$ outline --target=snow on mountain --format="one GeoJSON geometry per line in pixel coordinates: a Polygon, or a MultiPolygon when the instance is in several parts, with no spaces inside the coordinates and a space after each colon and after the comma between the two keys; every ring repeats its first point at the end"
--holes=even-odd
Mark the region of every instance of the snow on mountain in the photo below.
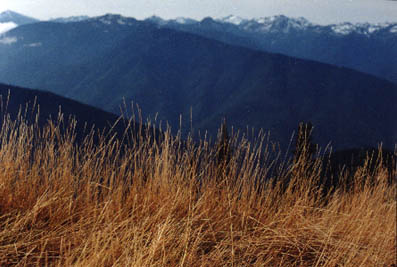
{"type": "Polygon", "coordinates": [[[174,19],[165,20],[160,17],[156,16],[152,16],[144,20],[149,21],[161,26],[165,25],[169,23],[174,23],[184,25],[194,24],[198,22],[199,21],[190,18],[182,17],[178,17],[174,19]]]}
{"type": "Polygon", "coordinates": [[[370,26],[368,29],[368,31],[370,34],[380,29],[382,27],[376,26],[370,26]]]}
{"type": "Polygon", "coordinates": [[[353,32],[355,28],[351,23],[341,23],[343,24],[333,25],[331,27],[332,31],[337,34],[345,35],[349,34],[353,32]]]}
{"type": "Polygon", "coordinates": [[[171,20],[174,21],[180,24],[192,24],[197,22],[196,20],[188,18],[182,17],[176,17],[178,18],[171,20]]]}
{"type": "Polygon", "coordinates": [[[88,20],[91,17],[87,16],[72,16],[70,17],[65,17],[57,18],[50,20],[50,21],[62,23],[81,22],[80,21],[88,20]]]}
{"type": "MultiPolygon", "coordinates": [[[[234,15],[230,15],[222,18],[215,18],[214,21],[221,24],[232,24],[240,30],[255,33],[267,33],[272,32],[289,33],[291,30],[296,31],[305,31],[309,30],[318,33],[327,32],[331,31],[331,33],[341,36],[355,33],[363,35],[370,35],[386,28],[390,27],[390,33],[397,33],[397,23],[380,23],[376,24],[364,23],[357,23],[355,24],[347,22],[325,26],[312,23],[303,17],[293,18],[282,15],[249,19],[242,18],[234,15]]],[[[183,18],[179,18],[171,20],[165,20],[156,16],[152,16],[146,20],[148,20],[153,22],[160,26],[164,26],[171,22],[179,24],[190,24],[199,23],[199,22],[191,19],[183,18]]]]}
{"type": "Polygon", "coordinates": [[[12,22],[7,22],[5,23],[0,23],[0,34],[4,33],[18,26],[16,23],[12,22]]]}
{"type": "Polygon", "coordinates": [[[235,25],[239,25],[243,22],[247,21],[247,20],[237,16],[233,15],[229,15],[229,16],[223,18],[217,19],[216,20],[221,22],[235,24],[235,25]]]}
{"type": "MultiPolygon", "coordinates": [[[[338,36],[348,35],[354,33],[365,35],[370,35],[388,27],[390,33],[397,33],[397,23],[380,23],[376,24],[364,23],[359,23],[355,24],[347,22],[325,26],[312,23],[303,17],[293,18],[281,15],[248,19],[233,15],[230,15],[225,17],[212,19],[213,21],[222,24],[231,24],[239,29],[247,32],[258,33],[283,33],[287,34],[291,31],[298,32],[310,30],[315,33],[330,32],[338,36]]],[[[74,22],[88,20],[99,22],[106,25],[116,24],[123,25],[132,25],[132,20],[136,20],[135,19],[115,14],[108,14],[98,17],[90,18],[87,16],[80,16],[54,19],[53,21],[66,22],[74,22]]],[[[146,19],[146,20],[154,23],[161,27],[169,24],[192,25],[200,22],[190,18],[182,17],[178,17],[174,19],[166,19],[156,16],[152,16],[146,19]]]]}
{"type": "Polygon", "coordinates": [[[133,25],[133,21],[135,21],[135,19],[127,17],[122,16],[117,14],[106,14],[106,15],[98,17],[90,18],[89,21],[98,22],[99,22],[106,25],[118,24],[119,25],[125,25],[129,26],[133,25]]]}
{"type": "Polygon", "coordinates": [[[277,15],[279,16],[264,17],[260,18],[256,18],[249,20],[247,20],[239,25],[241,27],[245,30],[255,32],[274,32],[279,31],[287,33],[292,29],[297,30],[303,30],[314,25],[302,17],[298,18],[289,18],[283,15],[277,15]]]}
{"type": "Polygon", "coordinates": [[[110,19],[110,17],[108,16],[104,16],[106,17],[99,18],[99,21],[103,23],[103,24],[110,25],[114,22],[110,19]]]}
{"type": "Polygon", "coordinates": [[[169,21],[161,18],[162,17],[159,17],[154,15],[150,17],[146,19],[146,20],[154,23],[160,26],[166,25],[169,21]]]}
{"type": "MultiPolygon", "coordinates": [[[[375,24],[363,23],[351,24],[353,23],[339,23],[341,24],[337,24],[331,25],[331,28],[335,34],[340,35],[347,35],[352,33],[356,33],[364,35],[370,35],[383,29],[385,29],[389,27],[392,29],[397,26],[397,24],[387,23],[379,23],[375,24]]],[[[393,33],[393,30],[390,30],[391,33],[393,33]]]]}
{"type": "Polygon", "coordinates": [[[233,24],[248,31],[254,31],[258,32],[263,31],[271,31],[278,30],[282,29],[283,32],[288,32],[291,28],[297,29],[301,29],[312,25],[310,22],[303,18],[289,18],[283,15],[280,15],[268,17],[263,17],[250,19],[246,19],[233,15],[222,18],[216,19],[217,22],[233,24]]]}
{"type": "MultiPolygon", "coordinates": [[[[344,23],[334,24],[327,26],[322,26],[314,24],[302,17],[296,18],[290,18],[283,15],[279,15],[275,16],[256,18],[249,20],[245,20],[238,24],[239,28],[247,31],[256,32],[264,32],[262,33],[271,32],[279,32],[288,33],[291,29],[298,31],[312,30],[318,32],[324,31],[326,28],[331,29],[332,32],[337,35],[346,35],[354,33],[365,35],[369,35],[378,31],[385,28],[389,27],[394,24],[388,23],[380,23],[376,24],[364,23],[357,23],[355,24],[347,22],[344,23]]],[[[393,28],[389,31],[393,33],[396,30],[393,28]]]]}

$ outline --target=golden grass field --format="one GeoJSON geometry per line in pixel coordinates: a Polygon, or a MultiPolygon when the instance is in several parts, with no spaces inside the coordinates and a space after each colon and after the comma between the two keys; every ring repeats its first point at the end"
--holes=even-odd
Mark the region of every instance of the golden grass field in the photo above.
{"type": "Polygon", "coordinates": [[[139,142],[128,148],[113,139],[94,144],[92,134],[81,144],[73,145],[73,133],[62,134],[56,123],[50,123],[45,129],[5,119],[0,135],[0,266],[393,266],[396,262],[396,182],[388,183],[389,172],[379,164],[375,171],[363,165],[354,174],[354,187],[347,192],[339,188],[329,194],[322,193],[321,180],[321,159],[310,165],[301,160],[286,162],[275,169],[270,154],[272,147],[266,138],[258,137],[257,143],[231,137],[229,146],[234,148],[230,159],[222,163],[216,162],[216,147],[203,140],[198,146],[189,141],[185,143],[166,132],[162,142],[139,142]],[[267,175],[270,182],[262,182],[267,175]],[[289,178],[288,187],[284,186],[289,178]]]}

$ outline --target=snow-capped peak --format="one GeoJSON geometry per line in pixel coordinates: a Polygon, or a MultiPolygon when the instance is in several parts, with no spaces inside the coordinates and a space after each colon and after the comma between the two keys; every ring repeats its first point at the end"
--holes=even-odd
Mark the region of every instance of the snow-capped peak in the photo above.
{"type": "Polygon", "coordinates": [[[161,17],[154,15],[152,16],[147,18],[147,19],[145,20],[150,21],[159,25],[163,25],[167,24],[168,21],[161,18],[161,17]]]}
{"type": "Polygon", "coordinates": [[[245,30],[253,32],[267,32],[271,31],[274,32],[281,31],[287,33],[292,29],[297,30],[302,30],[313,25],[309,21],[302,17],[298,18],[289,18],[283,15],[279,15],[275,16],[267,17],[254,18],[250,20],[246,20],[238,26],[245,30]]]}
{"type": "Polygon", "coordinates": [[[198,21],[188,18],[182,17],[178,17],[173,20],[173,21],[177,22],[179,24],[192,24],[197,22],[198,21]]]}
{"type": "Polygon", "coordinates": [[[230,23],[235,25],[245,30],[250,31],[258,32],[275,31],[280,31],[287,32],[291,29],[303,29],[313,25],[309,21],[302,17],[296,18],[289,18],[283,15],[272,16],[268,17],[263,17],[250,19],[246,19],[233,15],[232,15],[219,19],[215,20],[222,23],[230,23]]]}
{"type": "MultiPolygon", "coordinates": [[[[324,32],[323,31],[337,35],[347,35],[354,33],[368,36],[385,29],[391,33],[397,33],[397,23],[379,23],[375,24],[365,23],[351,23],[347,22],[343,23],[327,25],[318,25],[313,23],[302,17],[293,18],[282,15],[245,19],[234,15],[230,15],[226,17],[213,19],[210,17],[204,18],[201,22],[213,23],[215,21],[219,24],[230,24],[241,30],[254,33],[282,33],[287,34],[291,32],[300,32],[309,30],[318,33],[324,32]]],[[[168,23],[187,24],[194,24],[199,22],[192,19],[181,17],[175,19],[167,20],[154,16],[147,19],[161,26],[167,25],[168,23]]]]}
{"type": "Polygon", "coordinates": [[[106,15],[89,19],[89,20],[94,21],[98,21],[103,24],[110,25],[114,24],[125,25],[132,25],[132,20],[136,20],[135,19],[122,16],[123,15],[115,14],[106,14],[106,15]]]}
{"type": "MultiPolygon", "coordinates": [[[[393,24],[387,23],[379,23],[375,24],[365,23],[358,23],[354,24],[347,22],[343,23],[330,25],[331,28],[334,33],[338,35],[347,35],[353,33],[353,32],[366,35],[369,35],[382,29],[389,27],[393,28],[393,24]]],[[[390,31],[393,33],[392,29],[390,31]]]]}
{"type": "Polygon", "coordinates": [[[163,26],[169,23],[184,24],[186,25],[191,24],[198,23],[198,21],[190,18],[182,17],[177,17],[173,19],[164,19],[155,15],[152,16],[147,18],[144,20],[152,22],[160,26],[163,26]]]}
{"type": "Polygon", "coordinates": [[[282,25],[297,28],[302,28],[313,25],[309,22],[309,21],[302,17],[296,18],[290,18],[283,15],[279,15],[275,16],[269,17],[269,22],[273,24],[282,25]]]}
{"type": "Polygon", "coordinates": [[[349,34],[354,31],[355,27],[353,24],[349,23],[342,23],[340,24],[332,25],[331,28],[336,34],[345,35],[349,34]]]}
{"type": "Polygon", "coordinates": [[[107,14],[98,18],[100,22],[104,23],[102,24],[106,24],[108,25],[113,24],[117,19],[117,21],[123,18],[122,17],[121,15],[107,14]]]}
{"type": "Polygon", "coordinates": [[[247,20],[245,19],[244,19],[238,16],[233,15],[229,15],[229,16],[223,18],[217,19],[217,21],[226,22],[224,23],[229,23],[237,25],[239,25],[243,22],[247,20]]]}
{"type": "Polygon", "coordinates": [[[86,20],[87,20],[91,17],[85,16],[72,16],[70,17],[62,17],[53,19],[50,21],[64,23],[78,22],[86,20]]]}

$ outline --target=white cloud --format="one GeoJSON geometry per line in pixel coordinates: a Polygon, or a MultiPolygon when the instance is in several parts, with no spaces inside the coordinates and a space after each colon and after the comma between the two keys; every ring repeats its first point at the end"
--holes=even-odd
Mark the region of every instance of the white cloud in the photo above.
{"type": "Polygon", "coordinates": [[[36,43],[33,43],[25,45],[27,44],[23,45],[26,47],[38,47],[42,46],[42,43],[40,42],[36,43]]]}
{"type": "Polygon", "coordinates": [[[10,45],[17,42],[17,38],[15,37],[4,37],[0,39],[0,44],[3,44],[10,45]]]}
{"type": "Polygon", "coordinates": [[[0,23],[0,34],[8,31],[18,26],[18,25],[12,22],[8,22],[6,23],[0,23]]]}

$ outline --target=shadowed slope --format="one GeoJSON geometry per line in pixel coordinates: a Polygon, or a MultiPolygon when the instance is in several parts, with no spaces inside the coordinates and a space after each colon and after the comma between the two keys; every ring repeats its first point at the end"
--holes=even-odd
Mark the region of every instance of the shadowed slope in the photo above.
{"type": "Polygon", "coordinates": [[[240,130],[245,130],[247,126],[269,130],[276,141],[280,141],[285,148],[299,121],[311,121],[315,128],[315,141],[324,147],[331,141],[335,149],[375,146],[380,142],[392,149],[397,139],[397,123],[395,123],[397,86],[389,82],[345,68],[237,47],[187,33],[166,29],[159,29],[153,24],[111,15],[76,23],[41,23],[20,27],[6,34],[9,38],[16,37],[17,43],[0,46],[0,80],[31,87],[44,89],[117,113],[123,98],[138,104],[143,112],[143,118],[149,117],[169,122],[173,130],[179,129],[180,122],[179,115],[183,114],[182,131],[190,130],[190,110],[193,114],[193,126],[196,130],[207,131],[214,136],[222,118],[226,116],[230,125],[240,130]]]}
{"type": "MultiPolygon", "coordinates": [[[[3,115],[9,115],[11,120],[15,120],[20,114],[25,122],[29,124],[35,124],[36,120],[39,127],[42,127],[47,124],[49,120],[55,121],[62,120],[62,124],[66,126],[74,124],[76,139],[79,143],[93,130],[98,135],[111,136],[116,135],[117,138],[123,138],[125,132],[127,131],[138,139],[138,133],[152,127],[142,126],[132,120],[127,120],[116,115],[82,103],[53,94],[53,93],[0,84],[1,109],[2,113],[0,120],[4,119],[3,115]]],[[[157,130],[152,129],[153,133],[157,130]]]]}

